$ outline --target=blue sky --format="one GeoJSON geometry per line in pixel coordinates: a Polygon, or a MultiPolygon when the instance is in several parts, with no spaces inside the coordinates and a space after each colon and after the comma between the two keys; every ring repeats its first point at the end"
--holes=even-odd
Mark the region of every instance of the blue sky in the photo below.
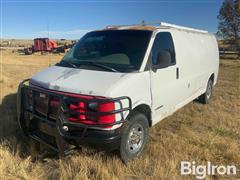
{"type": "Polygon", "coordinates": [[[102,28],[107,25],[124,24],[133,24],[140,23],[143,19],[146,22],[157,22],[162,21],[207,30],[211,32],[216,32],[218,24],[217,16],[223,0],[142,0],[136,1],[138,0],[114,0],[92,1],[88,0],[84,1],[76,0],[63,1],[39,0],[36,1],[32,0],[1,0],[1,22],[2,38],[24,38],[47,37],[49,31],[49,38],[79,39],[82,35],[91,30],[102,28]]]}

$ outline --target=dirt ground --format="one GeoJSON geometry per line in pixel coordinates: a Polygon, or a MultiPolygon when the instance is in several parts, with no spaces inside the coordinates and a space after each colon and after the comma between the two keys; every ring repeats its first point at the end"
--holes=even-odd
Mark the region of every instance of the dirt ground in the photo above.
{"type": "MultiPolygon", "coordinates": [[[[19,130],[16,120],[16,98],[17,86],[23,79],[31,77],[32,75],[46,67],[53,64],[61,59],[63,55],[20,55],[7,50],[1,51],[2,55],[2,63],[1,67],[3,72],[0,83],[1,93],[0,116],[0,179],[111,179],[194,179],[194,176],[180,176],[180,162],[184,160],[187,161],[195,161],[196,163],[205,165],[208,161],[215,165],[236,165],[240,170],[240,64],[240,60],[221,60],[218,84],[214,90],[213,98],[209,105],[203,105],[195,101],[189,104],[155,126],[150,131],[150,141],[143,155],[139,158],[131,162],[126,166],[120,160],[117,153],[110,153],[84,148],[72,155],[63,159],[59,159],[55,157],[47,157],[32,163],[30,156],[28,139],[25,138],[19,130]]],[[[209,179],[240,179],[240,172],[235,176],[218,176],[206,177],[209,179]]]]}

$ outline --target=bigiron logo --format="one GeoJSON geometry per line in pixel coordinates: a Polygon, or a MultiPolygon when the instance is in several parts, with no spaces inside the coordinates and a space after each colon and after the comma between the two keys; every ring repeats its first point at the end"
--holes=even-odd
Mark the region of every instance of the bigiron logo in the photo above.
{"type": "Polygon", "coordinates": [[[237,169],[235,165],[216,165],[210,164],[212,163],[208,161],[205,165],[197,165],[195,161],[190,162],[188,161],[181,161],[181,175],[192,175],[196,176],[197,179],[205,179],[207,175],[211,176],[212,175],[236,175],[237,171],[237,169]]]}

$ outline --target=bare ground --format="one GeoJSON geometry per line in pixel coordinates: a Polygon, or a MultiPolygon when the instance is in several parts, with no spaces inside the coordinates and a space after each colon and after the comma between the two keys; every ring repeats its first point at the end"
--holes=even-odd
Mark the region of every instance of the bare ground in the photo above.
{"type": "MultiPolygon", "coordinates": [[[[24,138],[18,128],[16,120],[16,93],[19,82],[39,71],[45,67],[61,59],[62,55],[32,55],[28,56],[15,54],[7,51],[2,51],[2,59],[3,77],[0,83],[1,93],[0,116],[0,179],[111,179],[194,179],[194,176],[180,176],[180,162],[184,160],[191,161],[196,161],[197,164],[204,164],[208,161],[216,165],[237,165],[240,170],[240,61],[234,60],[221,60],[218,84],[215,88],[213,98],[209,105],[203,105],[195,101],[189,104],[161,122],[150,130],[150,141],[146,150],[143,156],[131,162],[126,166],[120,160],[117,153],[108,153],[90,149],[84,148],[77,153],[64,159],[59,159],[55,157],[47,157],[36,162],[32,162],[30,157],[28,140],[24,138]]],[[[238,171],[236,176],[216,176],[206,177],[209,179],[240,179],[240,172],[238,171]]]]}

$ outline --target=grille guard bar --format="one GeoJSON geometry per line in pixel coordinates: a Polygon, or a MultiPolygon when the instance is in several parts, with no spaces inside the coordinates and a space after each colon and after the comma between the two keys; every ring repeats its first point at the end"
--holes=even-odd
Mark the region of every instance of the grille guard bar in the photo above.
{"type": "MultiPolygon", "coordinates": [[[[57,93],[50,91],[52,90],[45,89],[40,87],[30,86],[26,83],[29,83],[29,79],[25,79],[19,86],[18,93],[18,116],[19,124],[22,129],[24,128],[21,121],[21,113],[24,112],[28,112],[31,116],[36,118],[53,126],[57,126],[55,125],[57,124],[49,119],[50,99],[49,97],[52,96],[58,97],[60,99],[60,103],[58,109],[58,113],[57,118],[59,119],[59,123],[58,126],[80,127],[85,129],[92,128],[97,128],[95,127],[103,128],[108,126],[112,126],[120,124],[126,121],[124,117],[124,112],[131,111],[132,109],[132,103],[130,98],[126,96],[115,98],[103,99],[105,98],[98,98],[94,97],[94,95],[92,99],[77,98],[79,99],[83,102],[95,102],[99,104],[102,104],[111,102],[118,103],[120,107],[119,109],[113,111],[105,112],[88,112],[80,113],[82,112],[77,112],[77,114],[81,114],[99,116],[115,114],[120,114],[121,118],[121,119],[113,123],[99,124],[89,124],[77,123],[68,121],[68,117],[69,109],[66,103],[69,99],[73,100],[72,97],[56,92],[57,93]],[[34,97],[35,92],[43,93],[48,96],[47,97],[47,112],[45,117],[40,116],[36,113],[35,112],[34,104],[35,102],[33,97],[32,99],[32,109],[28,107],[26,107],[26,89],[30,90],[33,94],[34,97]],[[122,102],[123,100],[128,102],[128,106],[127,107],[123,107],[123,103],[122,102]]],[[[62,129],[58,127],[59,131],[62,131],[59,129],[62,129]]],[[[62,134],[62,132],[59,133],[62,134]]]]}

